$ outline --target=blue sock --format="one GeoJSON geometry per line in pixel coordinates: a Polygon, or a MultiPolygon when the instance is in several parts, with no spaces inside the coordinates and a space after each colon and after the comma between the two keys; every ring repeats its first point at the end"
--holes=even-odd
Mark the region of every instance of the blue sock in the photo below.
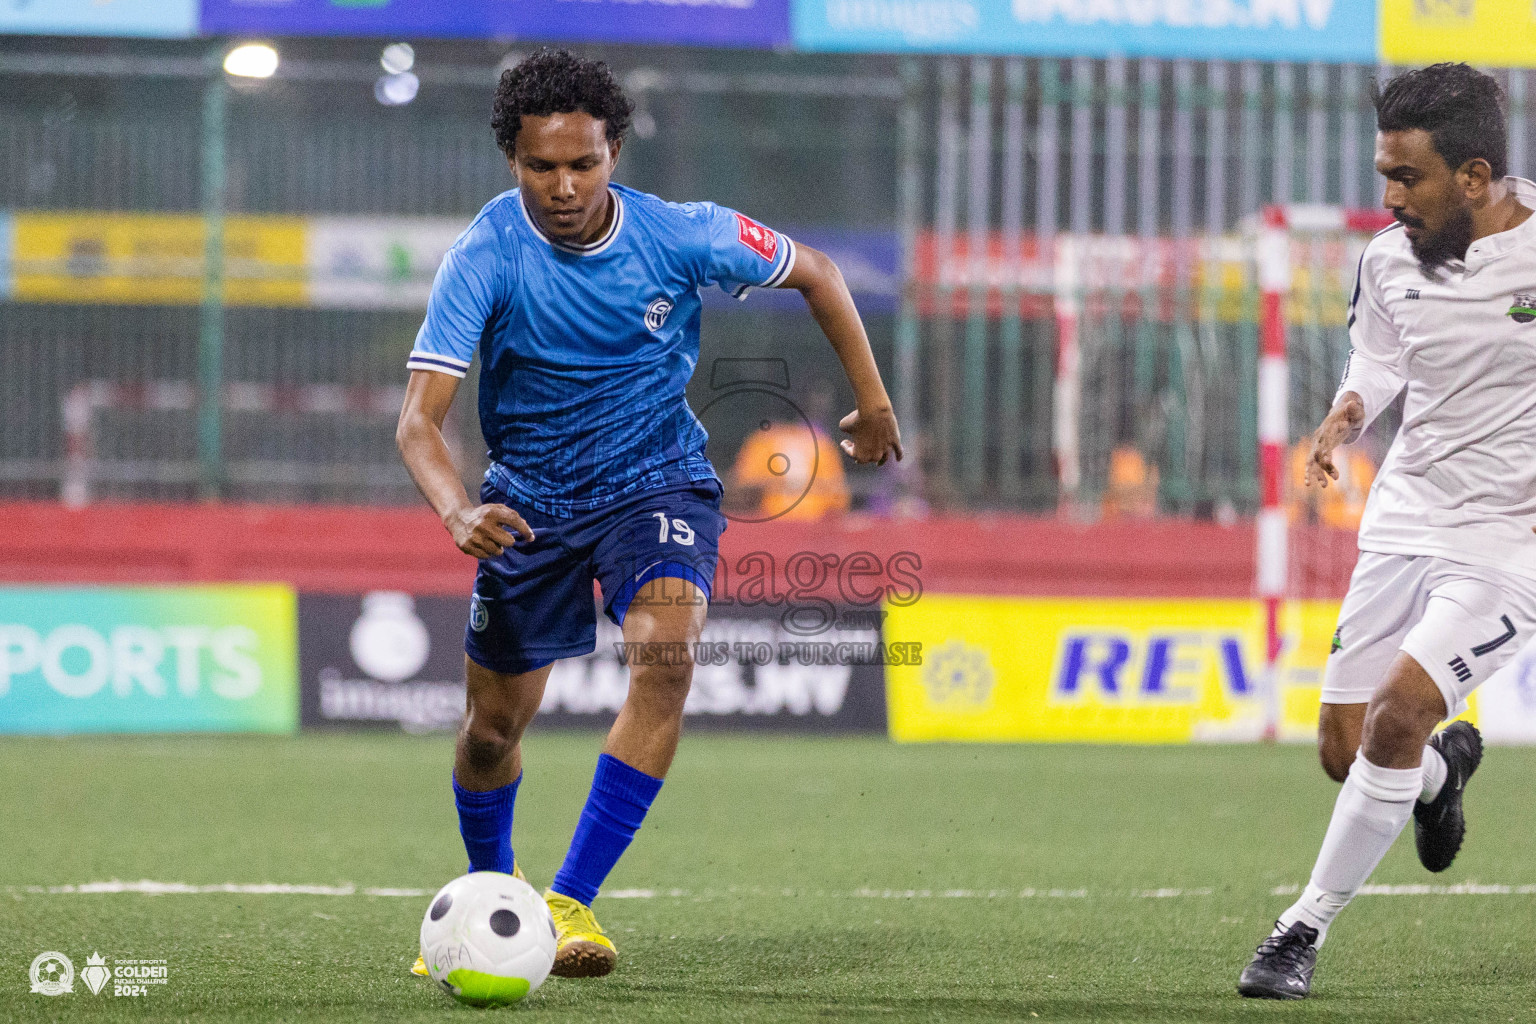
{"type": "Polygon", "coordinates": [[[508,785],[490,791],[473,791],[462,788],[454,776],[453,785],[461,832],[470,863],[469,871],[496,871],[511,874],[514,866],[514,856],[510,838],[516,794],[522,777],[520,773],[518,778],[508,785]]]}
{"type": "Polygon", "coordinates": [[[648,775],[605,753],[600,755],[589,797],[579,819],[569,851],[550,887],[555,891],[590,906],[602,884],[630,843],[662,785],[663,780],[648,775]]]}

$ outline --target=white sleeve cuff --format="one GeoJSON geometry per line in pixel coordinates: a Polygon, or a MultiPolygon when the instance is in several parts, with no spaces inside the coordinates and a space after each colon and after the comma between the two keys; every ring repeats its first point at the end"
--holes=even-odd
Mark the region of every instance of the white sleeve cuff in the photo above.
{"type": "Polygon", "coordinates": [[[468,362],[445,356],[430,353],[412,352],[406,365],[409,370],[421,370],[445,373],[460,378],[464,378],[470,365],[468,362]]]}
{"type": "Polygon", "coordinates": [[[760,287],[771,288],[780,286],[793,270],[797,256],[797,247],[790,237],[780,234],[780,238],[787,248],[787,253],[782,264],[760,287]]]}
{"type": "Polygon", "coordinates": [[[740,285],[728,294],[742,302],[754,287],[761,288],[775,288],[780,286],[793,270],[796,260],[798,249],[788,236],[780,234],[779,237],[786,247],[786,255],[778,268],[771,273],[769,278],[758,285],[740,285]]]}
{"type": "Polygon", "coordinates": [[[1383,409],[1392,402],[1404,387],[1404,381],[1391,369],[1351,350],[1343,380],[1335,397],[1335,402],[1343,393],[1352,391],[1360,396],[1365,406],[1365,418],[1361,431],[1370,425],[1383,409]]]}

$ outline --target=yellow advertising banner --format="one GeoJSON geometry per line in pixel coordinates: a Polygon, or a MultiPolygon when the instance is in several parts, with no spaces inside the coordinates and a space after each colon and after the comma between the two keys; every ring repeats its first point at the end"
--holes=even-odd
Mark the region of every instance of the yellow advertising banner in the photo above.
{"type": "Polygon", "coordinates": [[[1379,15],[1383,61],[1394,64],[1422,65],[1449,60],[1465,61],[1475,65],[1517,67],[1536,66],[1536,14],[1530,0],[1381,0],[1379,15]]]}
{"type": "MultiPolygon", "coordinates": [[[[1267,714],[1263,671],[1265,635],[1262,604],[1246,600],[1142,600],[985,598],[926,594],[910,607],[887,606],[886,641],[922,643],[922,664],[887,666],[889,733],[898,741],[1048,741],[1162,743],[1256,739],[1263,735],[1267,714]]],[[[1316,733],[1322,676],[1338,614],[1336,601],[1291,602],[1282,619],[1284,648],[1278,670],[1279,737],[1310,740],[1316,733]]]]}
{"type": "MultiPolygon", "coordinates": [[[[14,215],[12,298],[17,301],[144,304],[198,304],[203,296],[204,225],[201,216],[87,212],[65,213],[21,213],[14,215]]],[[[229,217],[225,222],[224,301],[237,305],[289,306],[307,302],[304,264],[306,228],[303,218],[263,217],[229,217]]]]}

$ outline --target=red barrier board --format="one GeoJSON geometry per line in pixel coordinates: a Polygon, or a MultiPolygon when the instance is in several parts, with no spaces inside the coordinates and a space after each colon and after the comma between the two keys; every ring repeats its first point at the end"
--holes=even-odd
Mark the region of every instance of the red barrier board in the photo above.
{"type": "MultiPolygon", "coordinates": [[[[771,572],[780,591],[799,588],[801,594],[853,588],[859,596],[881,585],[948,593],[1140,597],[1249,597],[1253,592],[1255,543],[1251,522],[1226,527],[1208,522],[1167,519],[1085,525],[1015,516],[934,517],[923,519],[881,519],[854,515],[812,522],[732,523],[722,538],[723,585],[732,593],[752,576],[771,572]]],[[[396,588],[418,594],[466,595],[471,585],[476,563],[456,550],[432,513],[425,508],[101,503],[80,510],[40,502],[0,504],[0,581],[34,583],[174,583],[220,581],[276,581],[310,592],[348,593],[396,588]]],[[[1342,594],[1354,561],[1352,557],[1312,568],[1311,592],[1342,594]]]]}

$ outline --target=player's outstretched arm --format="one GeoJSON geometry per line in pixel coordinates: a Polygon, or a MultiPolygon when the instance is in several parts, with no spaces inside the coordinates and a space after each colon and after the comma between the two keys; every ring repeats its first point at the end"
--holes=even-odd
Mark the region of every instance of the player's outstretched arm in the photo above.
{"type": "Polygon", "coordinates": [[[397,428],[396,441],[410,475],[442,521],[460,550],[479,559],[496,557],[515,543],[514,532],[527,542],[534,539],[533,531],[515,511],[501,504],[476,505],[469,499],[442,434],[442,426],[459,385],[459,377],[432,371],[412,370],[397,428]]]}
{"type": "Polygon", "coordinates": [[[811,312],[835,351],[855,392],[856,409],[840,421],[841,429],[852,436],[841,441],[842,450],[857,462],[883,464],[892,453],[899,461],[903,456],[899,428],[873,356],[864,327],[842,275],[835,262],[821,252],[804,245],[797,246],[795,266],[780,286],[800,290],[811,312]]]}
{"type": "Polygon", "coordinates": [[[1346,391],[1339,395],[1334,406],[1313,435],[1311,452],[1307,464],[1305,484],[1310,487],[1315,479],[1320,487],[1326,488],[1330,478],[1336,480],[1340,477],[1333,460],[1333,453],[1337,447],[1354,439],[1365,425],[1365,405],[1360,395],[1352,391],[1346,391]]]}

